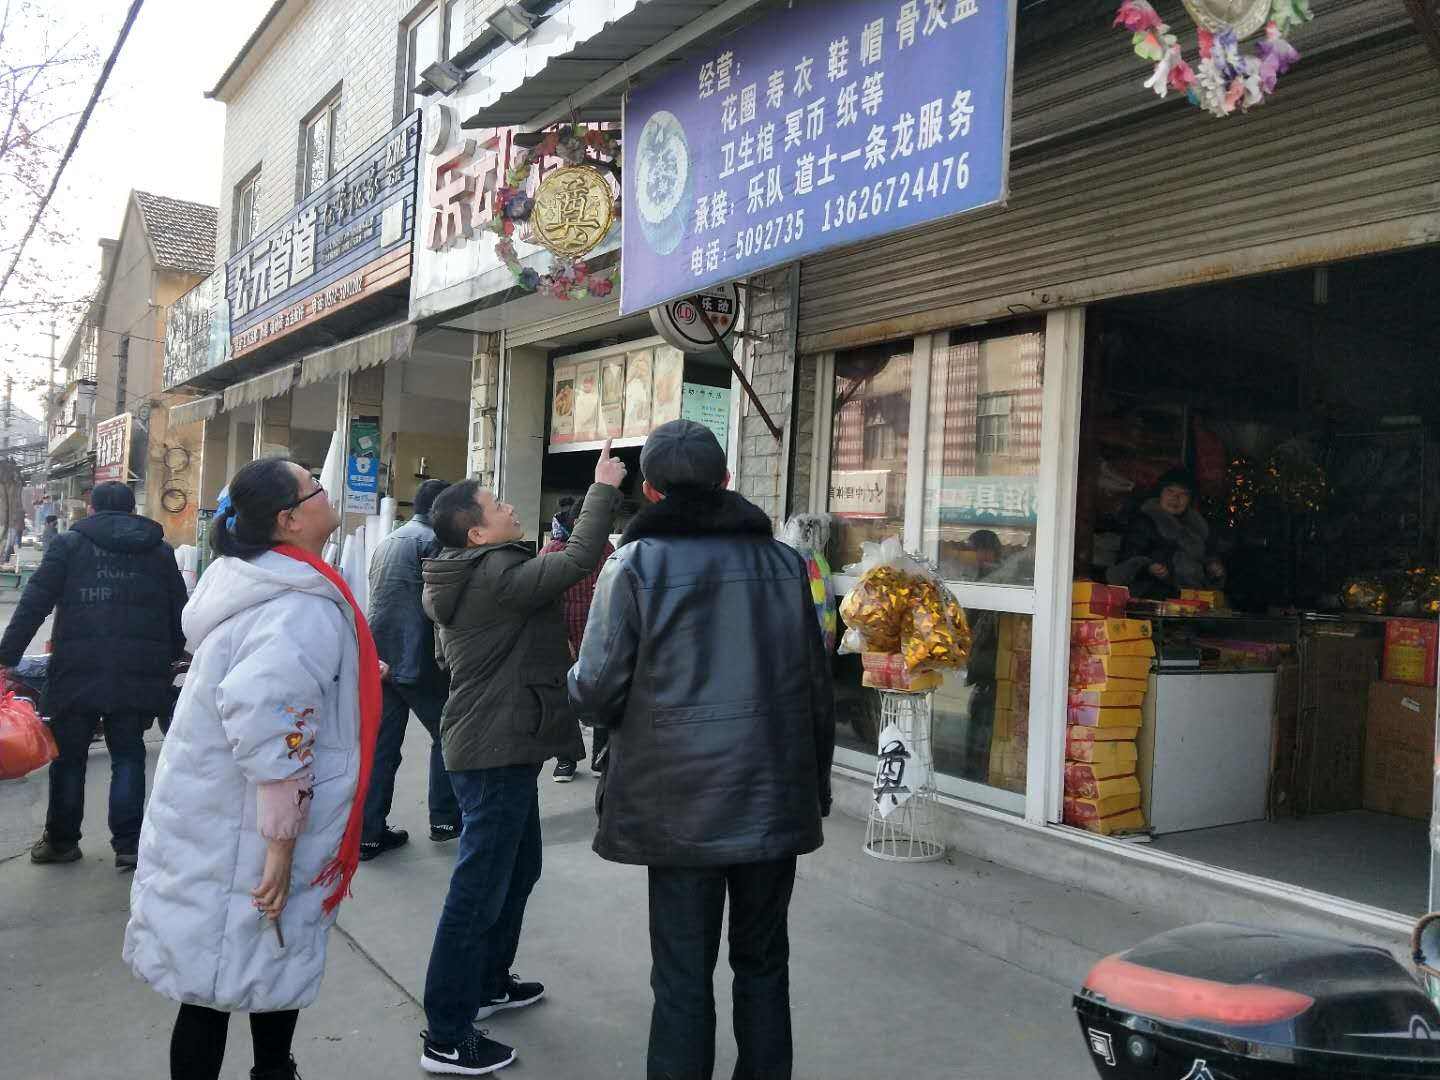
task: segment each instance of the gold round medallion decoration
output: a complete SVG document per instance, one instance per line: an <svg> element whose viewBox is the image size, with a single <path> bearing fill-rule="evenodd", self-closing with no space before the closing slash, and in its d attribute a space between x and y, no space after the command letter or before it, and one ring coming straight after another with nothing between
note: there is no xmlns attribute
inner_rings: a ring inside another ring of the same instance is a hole
<svg viewBox="0 0 1440 1080"><path fill-rule="evenodd" d="M1184 0L1184 5L1197 26L1216 33L1232 28L1239 39L1244 40L1261 29L1271 17L1272 0Z"/></svg>
<svg viewBox="0 0 1440 1080"><path fill-rule="evenodd" d="M567 165L556 170L545 177L536 191L530 224L536 240L558 256L570 259L579 259L597 247L609 232L615 216L614 198L609 181L604 173L590 165Z"/></svg>

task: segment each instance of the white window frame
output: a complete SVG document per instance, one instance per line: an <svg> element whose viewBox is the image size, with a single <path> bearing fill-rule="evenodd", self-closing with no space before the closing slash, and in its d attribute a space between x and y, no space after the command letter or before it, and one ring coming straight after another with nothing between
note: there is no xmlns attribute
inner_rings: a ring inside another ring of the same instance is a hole
<svg viewBox="0 0 1440 1080"><path fill-rule="evenodd" d="M232 200L232 253L239 250L249 244L259 232L259 202L261 195L262 168L258 165L234 186ZM249 199L249 210L248 231L246 227L245 201L247 192L251 193Z"/></svg>
<svg viewBox="0 0 1440 1080"><path fill-rule="evenodd" d="M401 53L404 70L403 100L404 106L403 115L408 115L421 105L421 97L414 91L422 75L416 64L417 44L417 32L424 21L433 14L438 14L438 32L440 37L437 55L440 60L448 60L458 49L457 34L464 37L464 0L435 0L414 13L402 25L403 40Z"/></svg>
<svg viewBox="0 0 1440 1080"><path fill-rule="evenodd" d="M1034 825L1059 822L1061 813L1065 716L1068 693L1069 627L1084 334L1084 308L1050 311L1045 317L1045 365L1038 495L1042 510L1036 536L1035 578L1031 587L958 581L946 582L962 606L1033 616L1030 727L1026 790L1024 795L939 773L936 785L943 794L1022 816ZM948 331L914 339L907 474L903 543L908 550L920 551L923 535L926 460L929 443L929 400L932 355L948 341ZM817 356L816 433L812 474L811 506L827 507L833 430L834 353ZM836 763L872 773L875 755L836 747ZM855 584L855 579L837 573L836 588L841 594Z"/></svg>
<svg viewBox="0 0 1440 1080"><path fill-rule="evenodd" d="M337 131L342 103L342 92L337 90L329 95L308 114L301 124L300 139L300 188L298 196L301 201L310 196L336 174L340 165L337 156ZM325 160L324 176L316 181L312 176L311 131L322 118L327 122L323 151Z"/></svg>

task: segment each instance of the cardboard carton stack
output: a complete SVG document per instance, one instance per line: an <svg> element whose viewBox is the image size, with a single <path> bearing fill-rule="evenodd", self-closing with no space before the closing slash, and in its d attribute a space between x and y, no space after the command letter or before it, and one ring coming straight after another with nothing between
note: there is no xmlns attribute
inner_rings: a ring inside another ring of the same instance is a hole
<svg viewBox="0 0 1440 1080"><path fill-rule="evenodd" d="M993 786L1020 792L1025 790L1028 754L1031 654L1031 616L1001 613L997 617L996 696L994 723L989 762L989 784Z"/></svg>
<svg viewBox="0 0 1440 1080"><path fill-rule="evenodd" d="M1439 629L1434 621L1396 618L1386 623L1380 680L1369 686L1363 767L1363 805L1366 810L1420 820L1431 818L1435 774L1436 660Z"/></svg>
<svg viewBox="0 0 1440 1080"><path fill-rule="evenodd" d="M1125 618L1129 590L1090 582L1077 582L1072 598L1070 685L1066 749L1064 823L1106 835L1143 830L1146 824L1141 808L1141 789L1135 772L1138 758L1136 742L1151 663L1155 654L1150 621Z"/></svg>

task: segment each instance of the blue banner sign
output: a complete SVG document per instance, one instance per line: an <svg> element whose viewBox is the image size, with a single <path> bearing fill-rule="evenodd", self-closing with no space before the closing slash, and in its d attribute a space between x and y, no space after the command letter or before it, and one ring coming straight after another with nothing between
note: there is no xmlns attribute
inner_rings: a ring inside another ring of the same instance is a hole
<svg viewBox="0 0 1440 1080"><path fill-rule="evenodd" d="M943 477L939 494L939 521L947 525L993 525L1033 529L1038 524L1039 508L1038 478L1034 476L990 476Z"/></svg>
<svg viewBox="0 0 1440 1080"><path fill-rule="evenodd" d="M224 266L232 355L238 358L390 286L409 279L421 117L417 111L364 152L287 215L230 258Z"/></svg>
<svg viewBox="0 0 1440 1080"><path fill-rule="evenodd" d="M1003 201L1007 195L1014 0L801 0L791 8L774 11L626 98L621 312L626 314L838 246L848 245Z"/></svg>

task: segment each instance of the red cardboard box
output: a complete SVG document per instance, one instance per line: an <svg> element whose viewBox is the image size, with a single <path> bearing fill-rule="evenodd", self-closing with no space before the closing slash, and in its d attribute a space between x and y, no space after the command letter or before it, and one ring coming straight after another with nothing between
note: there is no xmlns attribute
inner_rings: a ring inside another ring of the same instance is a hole
<svg viewBox="0 0 1440 1080"><path fill-rule="evenodd" d="M1381 673L1384 682L1434 687L1437 681L1437 629L1437 623L1429 620L1393 619L1387 623Z"/></svg>

